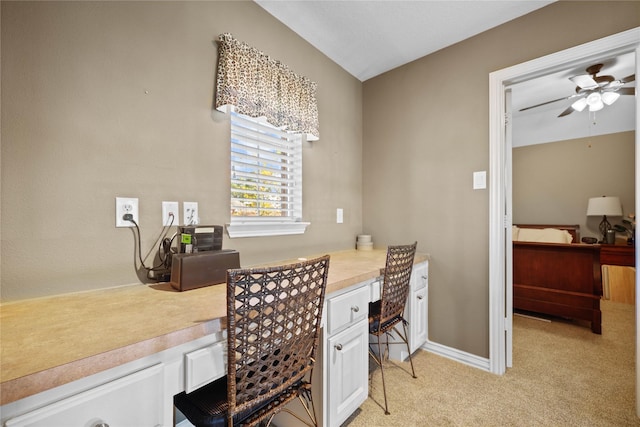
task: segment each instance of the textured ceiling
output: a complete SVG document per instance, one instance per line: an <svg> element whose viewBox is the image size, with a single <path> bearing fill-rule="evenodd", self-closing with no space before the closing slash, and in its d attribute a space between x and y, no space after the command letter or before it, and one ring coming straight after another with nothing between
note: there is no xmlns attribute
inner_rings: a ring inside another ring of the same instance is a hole
<svg viewBox="0 0 640 427"><path fill-rule="evenodd" d="M468 38L554 2L547 0L525 1L441 1L425 0L419 1L383 0L369 1L365 0L335 1L301 0L254 0L264 9L358 79L363 81Z"/></svg>
<svg viewBox="0 0 640 427"><path fill-rule="evenodd" d="M416 0L412 1L391 0L253 0L260 6L359 80L364 81L543 7L554 2L549 0L451 1ZM586 63L580 66L521 83L513 87L513 146L519 146L626 131L635 129L635 101L633 96L623 96L614 104L594 114L585 111L558 118L558 114L571 104L570 100L559 101L523 112L521 108L568 96L575 93L575 85L568 77L586 73L585 69L593 63ZM619 79L634 73L634 58L633 54L615 58L603 58L598 61L604 64L601 74L610 74Z"/></svg>

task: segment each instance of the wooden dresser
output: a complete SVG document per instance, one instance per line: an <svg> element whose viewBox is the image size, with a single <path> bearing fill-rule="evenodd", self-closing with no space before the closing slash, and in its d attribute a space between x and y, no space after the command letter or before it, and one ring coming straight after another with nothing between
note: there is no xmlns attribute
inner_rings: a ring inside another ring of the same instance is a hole
<svg viewBox="0 0 640 427"><path fill-rule="evenodd" d="M631 245L617 245L601 244L600 260L601 265L635 266L635 246Z"/></svg>
<svg viewBox="0 0 640 427"><path fill-rule="evenodd" d="M603 297L611 301L629 304L635 304L635 268L630 268L635 266L635 247L632 245L621 244L613 245L601 244L600 259L602 267Z"/></svg>

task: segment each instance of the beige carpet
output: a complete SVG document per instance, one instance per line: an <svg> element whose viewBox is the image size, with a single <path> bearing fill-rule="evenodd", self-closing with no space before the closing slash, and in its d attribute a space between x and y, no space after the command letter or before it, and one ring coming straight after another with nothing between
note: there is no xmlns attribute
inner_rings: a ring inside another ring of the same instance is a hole
<svg viewBox="0 0 640 427"><path fill-rule="evenodd" d="M640 421L635 414L635 358L634 327L635 309L633 305L602 301L603 322L601 335L592 334L587 325L555 320L549 323L514 315L514 367L501 377L419 350L414 358L418 379L412 379L408 362L391 364L385 371L388 389L390 415L384 415L381 377L379 369L373 370L370 379L370 397L351 418L344 423L342 427L377 426L640 426Z"/></svg>

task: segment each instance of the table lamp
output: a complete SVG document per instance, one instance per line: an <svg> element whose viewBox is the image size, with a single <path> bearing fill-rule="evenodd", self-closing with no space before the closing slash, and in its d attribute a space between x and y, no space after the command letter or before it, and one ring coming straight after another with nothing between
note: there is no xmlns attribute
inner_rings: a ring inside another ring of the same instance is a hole
<svg viewBox="0 0 640 427"><path fill-rule="evenodd" d="M600 197L593 197L588 200L587 216L602 216L602 220L599 225L599 230L602 236L602 242L606 241L606 236L607 230L612 229L611 225L607 219L607 216L622 216L622 210L619 197L613 197L604 196Z"/></svg>

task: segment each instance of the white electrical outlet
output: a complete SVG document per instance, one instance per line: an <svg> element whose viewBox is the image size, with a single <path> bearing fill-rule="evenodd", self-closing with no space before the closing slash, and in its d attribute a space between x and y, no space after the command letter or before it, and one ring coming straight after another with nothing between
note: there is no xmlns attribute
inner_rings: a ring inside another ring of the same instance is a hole
<svg viewBox="0 0 640 427"><path fill-rule="evenodd" d="M133 227L134 223L128 220L124 220L124 215L131 214L133 221L139 224L138 198L116 197L116 217L115 219L116 227Z"/></svg>
<svg viewBox="0 0 640 427"><path fill-rule="evenodd" d="M177 226L180 224L179 217L179 203L176 201L162 201L162 226Z"/></svg>
<svg viewBox="0 0 640 427"><path fill-rule="evenodd" d="M343 209L341 208L337 208L336 213L336 222L339 224L343 223L344 218L343 217Z"/></svg>
<svg viewBox="0 0 640 427"><path fill-rule="evenodd" d="M183 202L183 216L185 225L195 225L199 224L199 220L198 203L196 202Z"/></svg>

